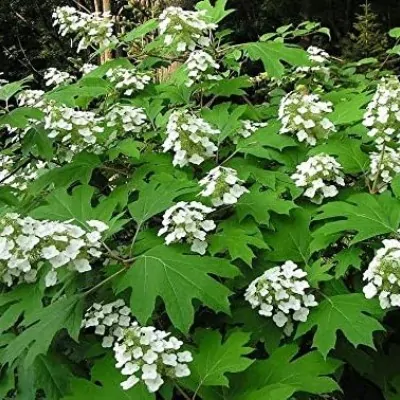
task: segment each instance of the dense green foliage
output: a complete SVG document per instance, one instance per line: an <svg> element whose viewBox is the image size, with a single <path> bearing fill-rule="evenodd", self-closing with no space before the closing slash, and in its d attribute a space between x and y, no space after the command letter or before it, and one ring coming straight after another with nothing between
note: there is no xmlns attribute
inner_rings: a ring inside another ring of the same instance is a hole
<svg viewBox="0 0 400 400"><path fill-rule="evenodd" d="M397 64L399 28L390 30L387 43L370 54L358 53L363 43L357 38L353 56L361 58L346 63L313 46L305 50L300 44L312 41L329 41L329 30L317 23L296 21L250 41L222 28L237 18L229 2L203 0L188 15L176 8L138 24L124 20L116 31L108 18L97 23L92 15L57 9L57 26L46 31L37 23L39 39L53 54L36 54L32 64L56 60L55 66L72 75L51 71L39 83L47 92L31 92L32 77L0 85L0 125L3 135L0 157L0 398L7 399L81 400L93 395L100 399L306 400L321 399L395 400L400 398L400 371L397 365L400 297L400 146L400 84L390 67ZM95 61L107 47L115 57L101 64L82 67L84 62ZM67 26L63 12L83 18L86 23ZM56 34L61 24L68 39ZM161 330L174 335L168 341ZM360 19L357 30L365 32ZM25 64L27 55L17 58Z"/></svg>

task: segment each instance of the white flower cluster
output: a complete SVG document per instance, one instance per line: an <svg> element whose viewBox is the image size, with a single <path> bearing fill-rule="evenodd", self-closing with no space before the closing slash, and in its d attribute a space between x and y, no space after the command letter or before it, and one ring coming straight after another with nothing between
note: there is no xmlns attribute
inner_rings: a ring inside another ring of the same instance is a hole
<svg viewBox="0 0 400 400"><path fill-rule="evenodd" d="M191 52L186 62L187 67L188 71L189 80L186 82L186 86L190 87L195 83L204 80L202 79L214 80L218 80L218 76L213 75L214 70L219 69L220 65L216 62L212 56L206 52L202 50L196 50Z"/></svg>
<svg viewBox="0 0 400 400"><path fill-rule="evenodd" d="M109 69L106 74L106 76L110 82L114 84L116 89L119 91L123 91L124 95L131 96L134 92L143 90L151 81L151 77L146 73L140 72L133 68L128 69L121 67L116 67L118 68Z"/></svg>
<svg viewBox="0 0 400 400"><path fill-rule="evenodd" d="M327 81L328 78L329 80L330 70L327 65L330 61L330 57L328 53L322 49L318 48L319 47L310 46L307 50L312 66L301 66L296 68L294 73L292 77L288 77L289 82L297 80L311 77L314 82L318 83Z"/></svg>
<svg viewBox="0 0 400 400"><path fill-rule="evenodd" d="M250 120L243 120L242 123L242 127L239 129L237 133L244 138L248 138L249 137L255 132L259 129L267 126L269 124L266 122L257 122Z"/></svg>
<svg viewBox="0 0 400 400"><path fill-rule="evenodd" d="M85 13L69 6L57 7L53 14L54 26L59 26L59 33L63 36L70 34L75 34L80 40L77 49L78 52L89 47L97 49L107 47L115 37L113 35L113 23L109 13Z"/></svg>
<svg viewBox="0 0 400 400"><path fill-rule="evenodd" d="M44 91L40 90L35 90L27 89L22 91L16 96L17 100L18 106L23 107L32 107L41 108L43 107L45 103L43 97L45 93Z"/></svg>
<svg viewBox="0 0 400 400"><path fill-rule="evenodd" d="M400 138L400 83L397 77L392 76L387 78L382 78L381 82L378 86L376 91L371 101L367 106L367 110L364 115L363 124L368 130L368 135L373 138L377 144L381 144L392 141Z"/></svg>
<svg viewBox="0 0 400 400"><path fill-rule="evenodd" d="M48 167L47 163L39 160L30 162L23 167L16 170L18 164L15 158L9 155L0 155L0 180L2 185L8 185L15 189L22 191L26 189L29 183L30 183L39 177L44 170Z"/></svg>
<svg viewBox="0 0 400 400"><path fill-rule="evenodd" d="M83 75L85 75L93 71L98 68L98 65L93 64L89 63L85 63L81 66L80 71Z"/></svg>
<svg viewBox="0 0 400 400"><path fill-rule="evenodd" d="M181 201L171 207L164 213L162 223L163 227L158 231L158 236L166 234L165 241L167 245L184 241L191 244L191 251L204 255L209 244L206 241L207 232L214 230L216 226L213 220L205 219L206 215L214 211L214 209L206 206L199 202L193 201L189 203Z"/></svg>
<svg viewBox="0 0 400 400"><path fill-rule="evenodd" d="M146 124L147 118L143 108L139 108L127 105L116 104L108 111L105 117L107 127L117 127L116 130L117 132L119 126L122 126L124 132L129 133L138 133L142 131L146 128Z"/></svg>
<svg viewBox="0 0 400 400"><path fill-rule="evenodd" d="M78 148L82 149L90 145L95 144L97 140L96 135L103 132L104 128L102 125L105 120L101 117L97 117L95 113L90 111L81 111L71 108L54 104L51 104L45 108L44 127L48 132L49 138L56 138L60 139L62 143L70 142Z"/></svg>
<svg viewBox="0 0 400 400"><path fill-rule="evenodd" d="M124 390L128 390L142 380L150 393L157 392L164 382L163 378L180 378L190 376L190 370L187 364L193 360L191 353L188 351L179 351L184 343L166 332L151 326L145 327L141 327L136 323L132 323L130 327L124 330L124 336L119 342L114 345L114 354L117 362L116 367L121 369L121 373L129 378L120 384Z"/></svg>
<svg viewBox="0 0 400 400"><path fill-rule="evenodd" d="M212 31L217 28L216 24L207 22L206 17L206 11L188 11L178 7L167 7L159 17L160 22L159 27L159 31L161 35L164 35L164 44L172 47L178 52L193 51L197 46L204 47L208 47L211 43L210 39Z"/></svg>
<svg viewBox="0 0 400 400"><path fill-rule="evenodd" d="M376 186L379 192L382 192L386 190L389 183L392 181L396 174L400 173L400 153L394 149L387 146L378 145L378 149L381 152L373 152L369 154L370 160L370 168L369 179L371 182L375 182L378 184Z"/></svg>
<svg viewBox="0 0 400 400"><path fill-rule="evenodd" d="M328 62L330 58L330 55L324 50L315 46L310 46L307 48L307 52L311 61L315 63L322 64Z"/></svg>
<svg viewBox="0 0 400 400"><path fill-rule="evenodd" d="M244 181L238 178L236 169L218 166L210 171L204 179L200 180L199 184L204 187L200 194L205 197L210 197L212 204L217 207L224 204L228 205L235 204L242 195L249 192L245 187L241 185Z"/></svg>
<svg viewBox="0 0 400 400"><path fill-rule="evenodd" d="M66 266L70 269L83 273L92 269L88 260L92 257L100 257L102 253L99 249L101 245L100 241L103 231L108 229L107 225L98 220L86 221L91 230L87 231L69 222L58 222L45 220L41 221L28 217L21 217L17 214L9 213L0 219L0 271L2 281L10 286L15 282L32 282L36 280L38 270L47 263L50 269L45 278L46 287L57 284L57 269Z"/></svg>
<svg viewBox="0 0 400 400"><path fill-rule="evenodd" d="M173 165L178 165L182 167L190 163L197 165L201 164L205 159L213 157L218 148L210 139L214 136L219 135L220 131L214 128L208 123L204 119L200 118L193 114L186 111L175 111L170 115L167 126L167 137L162 145L165 153L172 149L175 153L173 161Z"/></svg>
<svg viewBox="0 0 400 400"><path fill-rule="evenodd" d="M51 68L47 69L44 73L43 77L45 82L45 86L53 86L57 87L64 84L68 84L72 82L75 78L75 77L64 71L60 71L55 68Z"/></svg>
<svg viewBox="0 0 400 400"><path fill-rule="evenodd" d="M291 261L286 261L283 265L274 267L266 271L252 282L247 289L245 295L245 299L251 304L252 308L259 308L258 313L263 316L271 317L278 327L283 327L286 334L290 335L293 329L293 325L292 321L297 321L306 322L309 312L309 308L317 305L314 295L310 294L306 291L309 287L308 281L302 278L307 277L307 273Z"/></svg>
<svg viewBox="0 0 400 400"><path fill-rule="evenodd" d="M306 189L304 193L305 196L311 198L314 202L319 203L326 197L334 197L339 193L336 185L343 186L345 185L344 176L341 165L332 157L323 153L318 154L318 155L311 157L306 161L300 164L296 168L296 172L291 177L295 182L295 186Z"/></svg>
<svg viewBox="0 0 400 400"><path fill-rule="evenodd" d="M119 299L111 303L103 305L101 304L95 303L86 311L81 326L83 328L88 328L95 327L94 333L103 337L102 343L102 347L107 348L111 348L117 339L121 339L123 336L123 330L131 325L131 311L129 307L127 307L122 299Z"/></svg>
<svg viewBox="0 0 400 400"><path fill-rule="evenodd" d="M368 282L363 289L366 298L370 299L378 295L380 306L384 309L394 306L400 307L400 241L393 239L383 240L384 247L379 249L373 259L370 263L367 270L364 272L363 279Z"/></svg>
<svg viewBox="0 0 400 400"><path fill-rule="evenodd" d="M94 333L103 337L102 347L113 347L116 365L127 378L121 385L124 390L128 390L142 380L150 393L157 392L163 384L165 378L172 379L185 377L191 375L187 364L193 360L191 353L187 351L179 351L184 343L166 332L151 326L143 327L139 326L137 322L132 320L130 308L125 305L124 301L119 299L111 303L104 305L95 303L86 312L82 324L83 328L95 328Z"/></svg>
<svg viewBox="0 0 400 400"><path fill-rule="evenodd" d="M302 93L299 91L293 91L286 95L281 101L279 109L279 119L282 123L280 134L291 133L295 133L300 142L304 141L313 146L317 144L317 140L326 139L330 132L335 132L336 130L332 122L325 116L332 112L332 103L328 101L322 101L318 95Z"/></svg>

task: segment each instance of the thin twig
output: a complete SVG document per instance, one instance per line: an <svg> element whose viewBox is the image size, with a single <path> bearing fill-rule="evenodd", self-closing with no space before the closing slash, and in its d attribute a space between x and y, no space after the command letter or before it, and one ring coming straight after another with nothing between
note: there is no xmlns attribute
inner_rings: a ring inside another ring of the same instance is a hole
<svg viewBox="0 0 400 400"><path fill-rule="evenodd" d="M29 159L27 160L16 168L3 178L0 180L0 184L6 181L11 177L17 172L28 164L31 160Z"/></svg>
<svg viewBox="0 0 400 400"><path fill-rule="evenodd" d="M187 400L191 400L191 399L183 390L177 383L175 386L179 393Z"/></svg>
<svg viewBox="0 0 400 400"><path fill-rule="evenodd" d="M102 286L110 281L123 272L126 271L126 268L124 267L113 274L109 276L102 281L97 284L90 289L83 293L82 296L86 296L95 291Z"/></svg>

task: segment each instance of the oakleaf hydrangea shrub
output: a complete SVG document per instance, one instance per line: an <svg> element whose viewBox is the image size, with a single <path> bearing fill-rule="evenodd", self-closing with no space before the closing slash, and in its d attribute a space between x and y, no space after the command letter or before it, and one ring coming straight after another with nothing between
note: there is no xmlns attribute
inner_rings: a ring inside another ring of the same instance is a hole
<svg viewBox="0 0 400 400"><path fill-rule="evenodd" d="M88 394L101 398L213 400L217 399L356 399L354 387L378 400L392 400L400 396L397 345L399 341L400 269L400 216L399 79L391 68L397 61L380 64L372 58L349 64L316 45L327 30L303 27L307 42L285 34L290 25L250 43L235 43L224 21L232 11L225 0L202 1L190 10L170 6L140 26L126 18L124 8L103 14L63 4L53 11L54 32L77 52L76 60L67 60L64 68L40 71L40 75L9 83L5 75L0 80L0 127L2 131L0 157L0 398L77 399Z"/></svg>

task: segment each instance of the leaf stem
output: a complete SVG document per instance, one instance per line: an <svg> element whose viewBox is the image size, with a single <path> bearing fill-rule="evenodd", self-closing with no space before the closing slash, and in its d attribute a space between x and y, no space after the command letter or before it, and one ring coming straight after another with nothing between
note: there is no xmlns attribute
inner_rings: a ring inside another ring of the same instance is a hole
<svg viewBox="0 0 400 400"><path fill-rule="evenodd" d="M99 288L110 281L115 277L122 273L123 272L128 268L124 267L113 274L109 276L102 281L97 284L90 289L83 293L82 296L86 296L97 290Z"/></svg>
<svg viewBox="0 0 400 400"><path fill-rule="evenodd" d="M185 393L181 387L177 384L175 386L179 393L187 400L191 400L191 399L187 393Z"/></svg>

